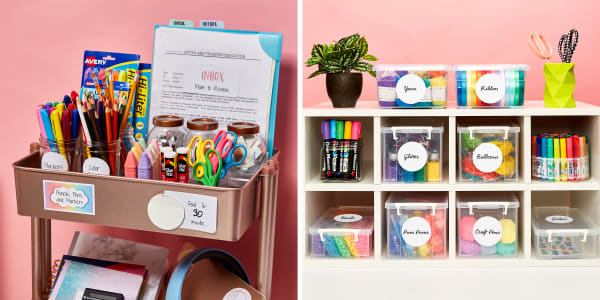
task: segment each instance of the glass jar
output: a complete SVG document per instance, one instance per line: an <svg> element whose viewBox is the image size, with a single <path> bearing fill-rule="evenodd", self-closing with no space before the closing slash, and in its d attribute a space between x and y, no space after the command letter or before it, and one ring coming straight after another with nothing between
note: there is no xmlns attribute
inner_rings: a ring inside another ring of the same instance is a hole
<svg viewBox="0 0 600 300"><path fill-rule="evenodd" d="M63 140L59 142L52 140L48 140L41 135L39 139L40 163L40 168L50 170L64 171L81 172L82 168L83 154L82 138L78 138L73 140Z"/></svg>
<svg viewBox="0 0 600 300"><path fill-rule="evenodd" d="M121 168L120 153L121 155L121 140L117 139L110 142L94 142L88 143L88 147L86 158L83 162L82 169L83 173L99 175L108 175L119 176Z"/></svg>
<svg viewBox="0 0 600 300"><path fill-rule="evenodd" d="M187 128L188 130L184 138L184 143L183 147L193 150L188 153L190 167L189 170L189 178L192 179L194 178L193 173L193 166L197 160L195 156L196 156L196 146L200 140L198 137L202 138L202 142L208 139L214 140L218 126L218 122L216 119L206 118L198 118L187 121ZM189 145L192 140L194 140L195 138L194 145Z"/></svg>
<svg viewBox="0 0 600 300"><path fill-rule="evenodd" d="M160 146L168 146L174 149L183 146L184 142L184 137L186 133L184 126L184 119L178 116L172 115L161 115L153 117L153 123L154 127L150 132L148 136L148 143L155 139L157 140Z"/></svg>
<svg viewBox="0 0 600 300"><path fill-rule="evenodd" d="M130 125L128 123L121 133L120 137L123 142L124 148L128 153L134 145L136 141L134 135L134 128Z"/></svg>
<svg viewBox="0 0 600 300"><path fill-rule="evenodd" d="M267 158L267 154L265 142L259 134L260 128L258 124L245 122L236 122L228 125L228 130L234 133L238 136L236 144L245 146L247 152L246 157L241 164L233 168L227 173L227 177L248 180L257 172L258 172ZM234 155L236 161L242 158L243 154L242 150L238 148L235 150Z"/></svg>

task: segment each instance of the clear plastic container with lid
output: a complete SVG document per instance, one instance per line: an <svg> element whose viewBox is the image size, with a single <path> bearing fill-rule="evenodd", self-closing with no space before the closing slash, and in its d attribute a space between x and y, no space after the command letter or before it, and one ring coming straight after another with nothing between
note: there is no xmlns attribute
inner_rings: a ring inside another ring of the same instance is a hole
<svg viewBox="0 0 600 300"><path fill-rule="evenodd" d="M481 108L486 108L503 107L508 108L521 107L524 105L525 93L526 73L529 69L528 65L509 64L503 65L458 65L454 66L457 86L457 107L468 108L474 107Z"/></svg>
<svg viewBox="0 0 600 300"><path fill-rule="evenodd" d="M478 126L460 127L459 125L458 130L459 152L459 170L460 174L459 179L462 182L515 182L518 180L519 168L519 136L520 128L517 126Z"/></svg>
<svg viewBox="0 0 600 300"><path fill-rule="evenodd" d="M349 258L352 257L368 257L372 255L373 243L373 210L371 207L349 206L341 206L328 209L309 229L309 233L311 244L311 256L323 256Z"/></svg>
<svg viewBox="0 0 600 300"><path fill-rule="evenodd" d="M536 257L544 259L590 258L597 257L598 253L597 243L598 241L598 232L597 225L581 214L579 210L575 208L563 207L536 207L534 210L533 228Z"/></svg>
<svg viewBox="0 0 600 300"><path fill-rule="evenodd" d="M446 250L447 238L447 213L448 205L447 194L441 193L403 193L397 192L389 195L385 203L386 214L387 218L387 246L388 256L396 258L438 258L447 256Z"/></svg>
<svg viewBox="0 0 600 300"><path fill-rule="evenodd" d="M486 256L513 257L517 255L518 243L518 209L520 204L516 197L513 193L505 193L495 192L493 193L486 193L464 194L458 198L457 206L458 214L458 248L459 256L469 256L473 257Z"/></svg>
<svg viewBox="0 0 600 300"><path fill-rule="evenodd" d="M445 108L447 100L447 75L449 68L447 65L375 65L373 69L376 73L379 105L383 108Z"/></svg>
<svg viewBox="0 0 600 300"><path fill-rule="evenodd" d="M155 139L157 140L160 146L167 146L173 149L184 146L184 139L186 132L184 126L184 119L178 116L172 115L161 115L153 117L153 127L148 136L148 143Z"/></svg>

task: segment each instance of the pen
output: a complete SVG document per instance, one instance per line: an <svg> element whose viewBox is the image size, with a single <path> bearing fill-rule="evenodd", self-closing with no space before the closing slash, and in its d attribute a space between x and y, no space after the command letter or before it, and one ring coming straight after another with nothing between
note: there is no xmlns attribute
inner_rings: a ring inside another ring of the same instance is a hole
<svg viewBox="0 0 600 300"><path fill-rule="evenodd" d="M553 145L554 145L552 136L546 139L547 143L547 172L548 176L547 177L548 180L553 181L554 179L554 169L555 171L554 164L554 154Z"/></svg>
<svg viewBox="0 0 600 300"><path fill-rule="evenodd" d="M66 160L67 158L65 152L63 141L62 131L60 118L59 116L60 114L58 110L54 110L51 114L50 119L52 124L52 128L58 145L59 152Z"/></svg>
<svg viewBox="0 0 600 300"><path fill-rule="evenodd" d="M51 122L50 117L48 113L45 109L41 109L40 114L41 118L44 125L44 128L46 132L46 139L49 145L52 152L57 152L55 137L53 133L53 128Z"/></svg>
<svg viewBox="0 0 600 300"><path fill-rule="evenodd" d="M567 156L567 160L568 166L567 164L568 174L568 181L573 181L574 179L573 158L573 139L572 137L568 137L566 141Z"/></svg>
<svg viewBox="0 0 600 300"><path fill-rule="evenodd" d="M558 137L554 137L553 140L553 146L554 154L553 152L554 166L554 181L560 181L560 140Z"/></svg>
<svg viewBox="0 0 600 300"><path fill-rule="evenodd" d="M560 166L560 177L561 181L567 181L568 177L568 168L567 155L566 138L564 137L560 137L560 155L561 159Z"/></svg>
<svg viewBox="0 0 600 300"><path fill-rule="evenodd" d="M542 179L544 180L548 179L548 174L547 149L547 138L543 137L541 139L541 143L542 171Z"/></svg>
<svg viewBox="0 0 600 300"><path fill-rule="evenodd" d="M536 178L541 179L543 180L544 176L543 175L543 166L542 145L542 138L538 136L537 135L535 144L536 146Z"/></svg>
<svg viewBox="0 0 600 300"><path fill-rule="evenodd" d="M580 148L579 135L575 135L571 138L573 138L573 162L574 180L579 180L580 176L580 156L581 158Z"/></svg>
<svg viewBox="0 0 600 300"><path fill-rule="evenodd" d="M324 146L324 160L323 167L321 175L321 178L325 179L331 176L331 161L330 128L330 121L321 121L321 129Z"/></svg>
<svg viewBox="0 0 600 300"><path fill-rule="evenodd" d="M343 177L343 159L344 155L345 155L343 146L344 142L343 140L344 134L344 122L342 121L336 121L336 137L338 140L337 144L339 150L338 155L336 160L337 170L336 177Z"/></svg>
<svg viewBox="0 0 600 300"><path fill-rule="evenodd" d="M359 158L360 160L359 153L359 144L361 132L361 123L358 121L353 121L352 124L351 136L351 140L349 157L350 165L351 163L349 178L355 179L360 177Z"/></svg>
<svg viewBox="0 0 600 300"><path fill-rule="evenodd" d="M330 176L334 177L337 172L337 164L336 166L337 160L337 154L338 156L337 149L337 144L336 125L336 121L331 119L330 124L330 137L332 141L332 146L331 167L332 175Z"/></svg>
<svg viewBox="0 0 600 300"><path fill-rule="evenodd" d="M344 124L344 154L343 169L344 177L351 177L349 171L350 173L349 160L349 151L350 143L352 128L352 121L345 121Z"/></svg>
<svg viewBox="0 0 600 300"><path fill-rule="evenodd" d="M46 130L45 129L43 121L41 116L41 112L43 109L42 105L41 107L40 105L36 110L36 117L38 121L38 125L40 129L40 134L43 138L47 140Z"/></svg>

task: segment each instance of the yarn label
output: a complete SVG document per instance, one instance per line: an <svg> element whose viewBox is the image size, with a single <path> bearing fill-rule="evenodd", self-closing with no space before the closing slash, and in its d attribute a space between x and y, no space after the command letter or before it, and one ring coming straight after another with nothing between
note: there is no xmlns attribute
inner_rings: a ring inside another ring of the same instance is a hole
<svg viewBox="0 0 600 300"><path fill-rule="evenodd" d="M44 204L44 209L47 210L64 212L69 213L75 213L91 215L95 215L95 206L94 195L95 197L94 185L89 184L43 180Z"/></svg>
<svg viewBox="0 0 600 300"><path fill-rule="evenodd" d="M411 172L415 172L420 170L426 165L428 156L427 151L423 145L417 142L407 142L400 147L397 158L399 165L404 169Z"/></svg>
<svg viewBox="0 0 600 300"><path fill-rule="evenodd" d="M223 298L223 300L251 300L252 298L250 293L246 289L242 288L234 288L229 291Z"/></svg>
<svg viewBox="0 0 600 300"><path fill-rule="evenodd" d="M502 235L502 227L500 222L495 218L488 216L484 216L476 221L473 227L473 235L476 242L482 246L491 246L495 245L499 242Z"/></svg>
<svg viewBox="0 0 600 300"><path fill-rule="evenodd" d="M108 164L103 160L99 158L92 157L85 160L83 166L83 173L89 174L102 175L110 175L110 168Z"/></svg>
<svg viewBox="0 0 600 300"><path fill-rule="evenodd" d="M335 221L345 223L349 223L356 222L362 220L362 216L357 214L341 214L334 217L334 219Z"/></svg>
<svg viewBox="0 0 600 300"><path fill-rule="evenodd" d="M426 90L425 82L419 76L412 74L406 74L397 81L396 88L396 96L403 102L407 104L415 104L422 100L425 96Z"/></svg>
<svg viewBox="0 0 600 300"><path fill-rule="evenodd" d="M411 217L404 222L401 229L402 233L402 237L405 242L411 246L416 247L421 246L425 244L430 240L431 236L431 225L424 218L420 217Z"/></svg>
<svg viewBox="0 0 600 300"><path fill-rule="evenodd" d="M68 163L67 161L61 154L53 152L47 152L42 156L41 163L41 168L49 170L68 171Z"/></svg>
<svg viewBox="0 0 600 300"><path fill-rule="evenodd" d="M500 75L496 74L485 74L477 81L476 86L476 94L479 99L483 102L489 104L494 104L500 101L504 97L505 93L505 83L503 79Z"/></svg>
<svg viewBox="0 0 600 300"><path fill-rule="evenodd" d="M492 172L496 170L501 166L503 159L502 151L499 147L494 144L490 143L483 143L477 146L473 152L473 163L476 168L480 171L485 173Z"/></svg>
<svg viewBox="0 0 600 300"><path fill-rule="evenodd" d="M556 215L552 215L554 216L548 216L545 218L546 222L557 224L567 224L572 222L575 220L571 217L567 216Z"/></svg>

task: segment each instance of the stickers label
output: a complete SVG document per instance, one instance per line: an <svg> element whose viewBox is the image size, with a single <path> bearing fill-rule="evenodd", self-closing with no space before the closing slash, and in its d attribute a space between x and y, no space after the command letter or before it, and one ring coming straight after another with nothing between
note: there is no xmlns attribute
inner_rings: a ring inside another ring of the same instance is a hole
<svg viewBox="0 0 600 300"><path fill-rule="evenodd" d="M501 166L503 159L502 152L499 147L491 143L483 143L477 146L473 152L473 162L476 168L482 172L486 173L495 171Z"/></svg>
<svg viewBox="0 0 600 300"><path fill-rule="evenodd" d="M397 97L403 102L407 104L415 104L422 100L425 96L426 90L425 82L419 76L412 74L406 74L397 81L396 87L396 91Z"/></svg>
<svg viewBox="0 0 600 300"><path fill-rule="evenodd" d="M68 163L66 159L61 155L59 153L51 152L47 152L42 156L41 163L41 168L49 170L68 171Z"/></svg>
<svg viewBox="0 0 600 300"><path fill-rule="evenodd" d="M474 225L473 230L473 235L476 242L483 246L491 246L495 245L499 242L502 235L502 227L499 221L494 218L489 216L485 216L477 220Z"/></svg>
<svg viewBox="0 0 600 300"><path fill-rule="evenodd" d="M172 191L165 191L164 195L178 200L183 205L185 213L184 220L180 228L184 228L209 233L215 233L217 226L217 213L218 201L217 197L198 194L185 193Z"/></svg>
<svg viewBox="0 0 600 300"><path fill-rule="evenodd" d="M334 217L334 219L335 221L345 223L349 223L356 222L362 220L362 216L357 214L341 214Z"/></svg>
<svg viewBox="0 0 600 300"><path fill-rule="evenodd" d="M43 180L44 202L44 209L46 210L93 215L95 216L94 185L90 184L75 183L55 181L47 180Z"/></svg>
<svg viewBox="0 0 600 300"><path fill-rule="evenodd" d="M408 142L403 144L398 151L398 162L402 168L406 170L411 172L415 172L423 168L427 162L427 151L423 145L417 142Z"/></svg>
<svg viewBox="0 0 600 300"><path fill-rule="evenodd" d="M418 247L423 245L429 241L431 237L431 225L424 218L420 217L411 217L405 221L401 228L402 232L402 237L407 244L414 247Z"/></svg>
<svg viewBox="0 0 600 300"><path fill-rule="evenodd" d="M223 297L223 300L251 300L251 296L249 292L245 289L241 288L235 288L231 290Z"/></svg>
<svg viewBox="0 0 600 300"><path fill-rule="evenodd" d="M571 217L567 216L556 215L552 215L554 216L549 216L545 218L545 221L549 223L560 224L567 224L572 222L575 220Z"/></svg>
<svg viewBox="0 0 600 300"><path fill-rule="evenodd" d="M496 74L485 74L477 81L476 86L476 94L479 99L484 102L488 104L494 104L504 98L505 92L505 83L503 79L500 75Z"/></svg>
<svg viewBox="0 0 600 300"><path fill-rule="evenodd" d="M108 164L103 160L99 158L93 157L92 157L85 160L83 166L83 173L101 175L110 175L110 168Z"/></svg>

